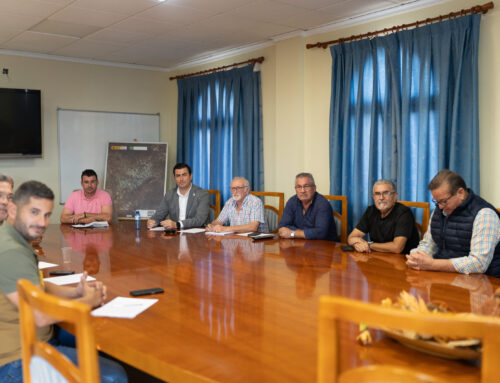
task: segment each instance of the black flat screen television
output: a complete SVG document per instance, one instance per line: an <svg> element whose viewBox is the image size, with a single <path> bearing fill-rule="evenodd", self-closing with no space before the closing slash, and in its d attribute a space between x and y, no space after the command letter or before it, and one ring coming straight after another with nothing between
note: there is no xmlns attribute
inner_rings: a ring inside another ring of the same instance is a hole
<svg viewBox="0 0 500 383"><path fill-rule="evenodd" d="M41 94L40 90L0 88L0 158L41 157L42 153L41 105Z"/></svg>

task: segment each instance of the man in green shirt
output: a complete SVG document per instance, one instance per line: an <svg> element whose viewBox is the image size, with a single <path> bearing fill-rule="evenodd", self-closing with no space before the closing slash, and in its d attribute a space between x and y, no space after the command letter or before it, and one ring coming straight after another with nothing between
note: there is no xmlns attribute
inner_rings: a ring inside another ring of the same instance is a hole
<svg viewBox="0 0 500 383"><path fill-rule="evenodd" d="M44 184L34 181L29 181L20 186L7 206L8 214L7 220L0 228L0 340L0 382L20 381L22 377L19 317L18 309L19 299L17 291L17 279L28 279L46 292L60 297L77 300L94 307L100 306L105 298L106 289L101 282L86 283L86 272L77 287L59 286L48 282L44 283L38 267L38 257L29 242L40 238L48 226L53 207L54 193ZM57 320L40 312L35 312L35 323L38 329L38 335L41 340L48 341L76 363L76 349L59 344L57 339L53 338L53 325ZM127 382L126 374L120 365L100 357L101 378L103 382Z"/></svg>

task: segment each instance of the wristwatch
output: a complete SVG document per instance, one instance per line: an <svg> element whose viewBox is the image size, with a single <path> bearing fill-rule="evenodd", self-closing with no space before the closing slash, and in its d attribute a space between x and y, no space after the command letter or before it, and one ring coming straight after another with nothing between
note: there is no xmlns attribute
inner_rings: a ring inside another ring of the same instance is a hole
<svg viewBox="0 0 500 383"><path fill-rule="evenodd" d="M295 232L293 231L291 231L290 236L292 239L295 237Z"/></svg>

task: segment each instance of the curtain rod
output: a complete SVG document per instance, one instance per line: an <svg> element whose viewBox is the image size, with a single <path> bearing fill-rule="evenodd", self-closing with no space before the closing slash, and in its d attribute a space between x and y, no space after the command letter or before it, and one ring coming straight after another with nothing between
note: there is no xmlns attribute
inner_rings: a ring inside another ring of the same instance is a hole
<svg viewBox="0 0 500 383"><path fill-rule="evenodd" d="M312 44L306 44L307 49L318 47L325 49L330 45L340 44L351 41L365 38L369 38L377 35L393 33L403 29L422 26L436 22L458 17L464 16L469 14L486 13L495 6L492 1L483 5L477 5L470 8L455 12L452 12L448 14L417 21L409 24L405 24L385 29L352 36L335 40L323 42L319 42Z"/></svg>
<svg viewBox="0 0 500 383"><path fill-rule="evenodd" d="M211 73L223 70L229 68L238 66L249 63L261 63L264 61L264 57L262 55L261 57L255 58L250 59L245 61L219 67L206 70L193 73L186 74L172 77L170 77L170 80L182 79L184 78L191 77L203 74Z"/></svg>

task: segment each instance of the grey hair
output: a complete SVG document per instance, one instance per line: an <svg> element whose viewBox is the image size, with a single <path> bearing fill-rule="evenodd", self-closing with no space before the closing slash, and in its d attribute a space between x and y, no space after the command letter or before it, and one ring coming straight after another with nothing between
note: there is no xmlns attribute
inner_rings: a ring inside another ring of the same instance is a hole
<svg viewBox="0 0 500 383"><path fill-rule="evenodd" d="M315 181L313 175L311 173L303 172L296 175L296 179L301 178L309 178L309 179L313 186L315 186Z"/></svg>
<svg viewBox="0 0 500 383"><path fill-rule="evenodd" d="M393 192L397 192L396 184L392 181L387 179L380 179L375 182L373 186L374 187L377 185L390 185Z"/></svg>
<svg viewBox="0 0 500 383"><path fill-rule="evenodd" d="M249 187L250 186L249 182L246 178L242 177L234 177L232 181L231 182L231 183L236 180L239 179L244 181L245 187Z"/></svg>
<svg viewBox="0 0 500 383"><path fill-rule="evenodd" d="M6 175L2 174L0 174L0 182L5 182L10 183L12 188L14 187L14 182L12 178Z"/></svg>

